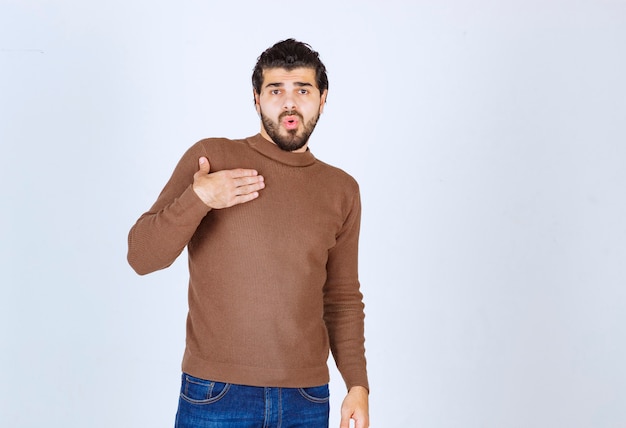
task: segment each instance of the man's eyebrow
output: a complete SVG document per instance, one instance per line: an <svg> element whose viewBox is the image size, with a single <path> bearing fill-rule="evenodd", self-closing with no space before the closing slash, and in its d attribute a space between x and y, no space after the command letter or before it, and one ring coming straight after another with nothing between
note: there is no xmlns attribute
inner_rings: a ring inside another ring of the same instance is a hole
<svg viewBox="0 0 626 428"><path fill-rule="evenodd" d="M300 87L314 87L314 85L308 82L294 82L294 85ZM266 88L271 87L283 87L285 83L279 82L273 82L265 85Z"/></svg>

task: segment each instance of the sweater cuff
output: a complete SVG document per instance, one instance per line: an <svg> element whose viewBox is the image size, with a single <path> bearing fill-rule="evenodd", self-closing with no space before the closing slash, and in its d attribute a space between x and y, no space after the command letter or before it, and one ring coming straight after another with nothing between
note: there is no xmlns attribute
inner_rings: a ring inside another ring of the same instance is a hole
<svg viewBox="0 0 626 428"><path fill-rule="evenodd" d="M204 203L194 191L192 185L189 185L177 200L179 207L181 216L185 218L193 217L196 218L202 218L207 215L211 208Z"/></svg>

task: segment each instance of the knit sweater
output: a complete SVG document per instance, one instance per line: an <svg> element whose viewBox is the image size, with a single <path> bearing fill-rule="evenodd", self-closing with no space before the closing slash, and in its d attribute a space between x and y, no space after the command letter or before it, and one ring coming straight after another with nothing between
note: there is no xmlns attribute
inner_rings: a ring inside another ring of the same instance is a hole
<svg viewBox="0 0 626 428"><path fill-rule="evenodd" d="M146 274L169 266L187 246L190 278L189 282L186 345L182 365L183 371L200 378L251 386L306 387L324 384L329 381L327 362L330 350L348 388L359 385L368 388L364 350L364 312L357 271L358 247L361 208L358 184L349 174L316 159L310 151L301 153L285 152L258 134L244 140L206 139L198 142L184 154L152 208L141 216L130 231L128 239L128 261L138 274ZM193 175L198 169L198 159L203 156L209 159L211 171L240 168L256 169L264 178L265 186L257 199L228 208L209 210L192 189Z"/></svg>

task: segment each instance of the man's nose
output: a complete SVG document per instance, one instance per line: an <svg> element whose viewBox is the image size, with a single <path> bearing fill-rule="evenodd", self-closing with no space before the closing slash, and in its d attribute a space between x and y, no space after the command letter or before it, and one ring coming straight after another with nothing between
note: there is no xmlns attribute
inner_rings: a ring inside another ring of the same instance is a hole
<svg viewBox="0 0 626 428"><path fill-rule="evenodd" d="M294 110L298 107L297 106L294 97L291 95L286 95L284 99L283 105L283 109L287 111Z"/></svg>

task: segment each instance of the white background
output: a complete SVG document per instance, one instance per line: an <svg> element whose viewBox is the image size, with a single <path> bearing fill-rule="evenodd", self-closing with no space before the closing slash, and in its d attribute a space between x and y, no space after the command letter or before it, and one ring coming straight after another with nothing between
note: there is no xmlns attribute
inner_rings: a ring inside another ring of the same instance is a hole
<svg viewBox="0 0 626 428"><path fill-rule="evenodd" d="M320 52L329 70L330 90L327 107L310 144L316 157L345 169L360 182L363 201L361 279L365 298L372 427L491 427L626 427L626 2L622 0L408 1L284 1L0 0L0 239L0 427L171 427L176 409L186 313L186 261L182 256L170 269L140 278L126 263L126 235L136 218L152 204L182 153L196 141L207 136L246 137L260 129L253 106L250 74L258 55L275 42L291 36L307 42ZM332 427L336 427L344 386L336 371L332 373Z"/></svg>

